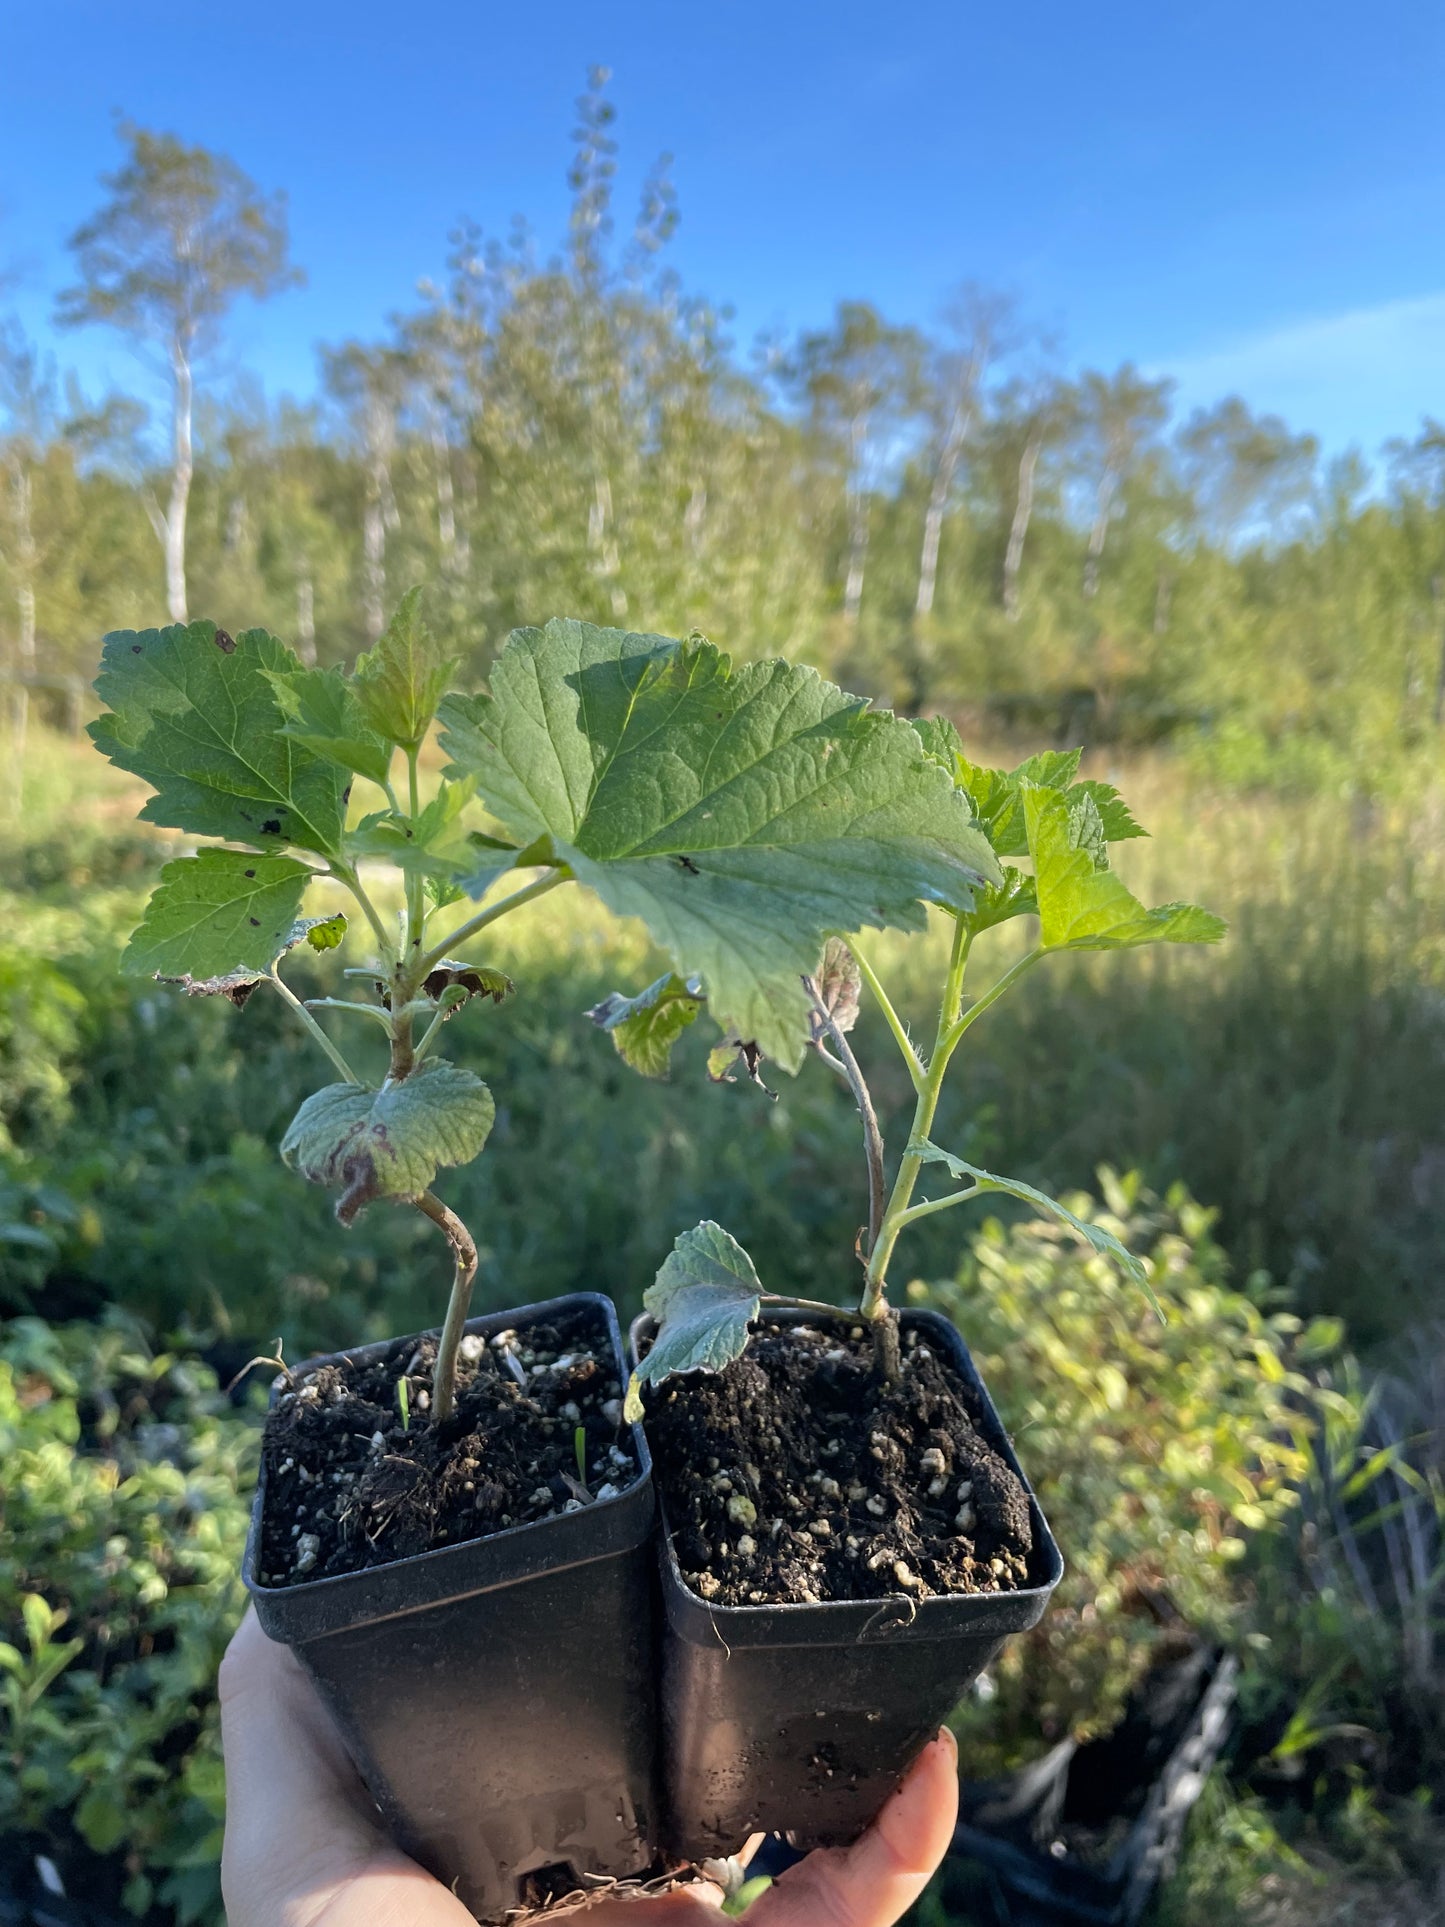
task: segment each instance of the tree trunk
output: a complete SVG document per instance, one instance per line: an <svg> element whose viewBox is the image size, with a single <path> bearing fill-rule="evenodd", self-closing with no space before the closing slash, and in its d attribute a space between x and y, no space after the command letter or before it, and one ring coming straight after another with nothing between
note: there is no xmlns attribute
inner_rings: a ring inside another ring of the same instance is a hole
<svg viewBox="0 0 1445 1927"><path fill-rule="evenodd" d="M1035 475L1042 448L1042 435L1037 433L1028 438L1020 460L1015 507L1011 524L1004 563L1002 592L1005 614L1010 621L1017 621L1019 612L1019 581L1024 545L1031 518L1035 488Z"/></svg>
<svg viewBox="0 0 1445 1927"><path fill-rule="evenodd" d="M844 615L849 624L856 624L860 613L869 537L868 504L861 470L862 454L866 439L869 416L866 412L854 417L850 429L850 455L848 491L849 557L845 586Z"/></svg>
<svg viewBox="0 0 1445 1927"><path fill-rule="evenodd" d="M434 461L438 522L438 534L443 569L455 571L457 559L454 491L451 467L451 451L439 411L432 410L430 424L430 438Z"/></svg>
<svg viewBox="0 0 1445 1927"><path fill-rule="evenodd" d="M1432 715L1433 724L1437 731L1445 727L1445 577L1437 575L1432 581L1432 594L1440 620L1440 643Z"/></svg>
<svg viewBox="0 0 1445 1927"><path fill-rule="evenodd" d="M597 554L597 573L606 581L613 615L620 619L628 614L628 599L619 579L621 570L620 553L615 536L610 480L604 473L594 473L594 500L589 510L589 540Z"/></svg>
<svg viewBox="0 0 1445 1927"><path fill-rule="evenodd" d="M368 638L375 644L384 630L386 585L385 558L387 528L397 526L399 520L391 488L389 460L395 428L386 402L376 395L368 398L365 425L368 465L368 489L363 518L363 618Z"/></svg>
<svg viewBox="0 0 1445 1927"><path fill-rule="evenodd" d="M11 471L17 531L16 556L18 579L16 593L18 626L16 668L19 679L10 686L10 761L7 802L8 813L18 818L22 807L29 715L29 683L24 679L34 673L37 659L35 577L38 557L33 528L33 502L31 478L22 456Z"/></svg>
<svg viewBox="0 0 1445 1927"><path fill-rule="evenodd" d="M188 501L193 473L192 418L193 396L192 374L186 346L178 338L172 345L173 391L173 470L169 504L165 519L165 556L168 611L172 622L183 623L188 620L186 577L186 538Z"/></svg>
<svg viewBox="0 0 1445 1927"><path fill-rule="evenodd" d="M1156 580L1156 601L1153 625L1153 632L1156 637L1162 637L1167 631L1172 603L1174 580L1172 573L1160 568Z"/></svg>
<svg viewBox="0 0 1445 1927"><path fill-rule="evenodd" d="M961 394L954 408L939 455L926 512L915 609L916 616L927 617L933 609L942 528L947 505L972 416L971 399Z"/></svg>
<svg viewBox="0 0 1445 1927"><path fill-rule="evenodd" d="M311 575L303 570L298 576L296 587L297 620L297 653L301 661L308 666L314 666L317 660L316 651L314 613L314 587Z"/></svg>
<svg viewBox="0 0 1445 1927"><path fill-rule="evenodd" d="M1106 543L1110 515L1118 484L1118 473L1110 466L1105 470L1100 482L1096 503L1096 513L1090 536L1084 569L1083 594L1086 599L1093 599L1098 589L1100 566Z"/></svg>

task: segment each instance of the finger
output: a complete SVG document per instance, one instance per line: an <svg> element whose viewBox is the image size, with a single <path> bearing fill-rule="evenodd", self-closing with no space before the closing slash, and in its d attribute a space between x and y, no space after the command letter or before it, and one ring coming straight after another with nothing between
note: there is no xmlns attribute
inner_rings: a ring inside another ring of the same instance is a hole
<svg viewBox="0 0 1445 1927"><path fill-rule="evenodd" d="M947 1728L924 1751L899 1790L887 1802L872 1825L851 1848L816 1851L786 1873L747 1912L749 1927L889 1927L919 1898L947 1851L956 1821L958 1791L956 1743Z"/></svg>

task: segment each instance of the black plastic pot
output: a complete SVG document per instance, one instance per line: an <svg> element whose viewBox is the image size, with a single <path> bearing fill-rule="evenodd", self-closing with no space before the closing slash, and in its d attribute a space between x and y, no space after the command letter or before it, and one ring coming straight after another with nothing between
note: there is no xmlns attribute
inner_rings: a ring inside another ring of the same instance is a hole
<svg viewBox="0 0 1445 1927"><path fill-rule="evenodd" d="M666 1618L661 1673L665 1805L662 1837L669 1851L688 1859L726 1855L756 1831L784 1833L800 1848L850 1843L865 1828L967 1688L1011 1635L1037 1624L1064 1569L1058 1549L1031 1491L1033 1585L1022 1591L934 1597L720 1608L709 1605L684 1582L662 1505L661 1587ZM903 1311L903 1330L917 1329L958 1370L979 1432L1022 1479L1023 1474L962 1339L950 1322L933 1312ZM632 1327L633 1355L652 1322L640 1318ZM817 1324L817 1314L782 1312L782 1322Z"/></svg>
<svg viewBox="0 0 1445 1927"><path fill-rule="evenodd" d="M656 1819L652 1532L655 1504L650 1455L640 1427L632 1428L641 1476L627 1491L574 1512L354 1573L274 1589L257 1582L265 1476L256 1496L242 1574L265 1632L292 1648L319 1688L395 1840L483 1918L582 1883L581 1875L631 1876L651 1863ZM624 1378L616 1310L603 1295L577 1294L468 1322L467 1331L485 1335L591 1307L606 1325ZM372 1346L315 1363L375 1357L388 1347Z"/></svg>

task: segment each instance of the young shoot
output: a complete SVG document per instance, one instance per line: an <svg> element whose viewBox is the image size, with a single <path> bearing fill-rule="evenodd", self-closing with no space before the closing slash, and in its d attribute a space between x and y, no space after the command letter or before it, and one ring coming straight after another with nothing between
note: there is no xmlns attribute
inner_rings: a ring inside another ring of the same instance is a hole
<svg viewBox="0 0 1445 1927"><path fill-rule="evenodd" d="M948 960L938 991L933 1043L926 1056L915 1047L883 983L861 954L834 936L822 948L818 964L805 978L812 1050L849 1089L863 1125L869 1215L856 1244L865 1272L857 1310L872 1331L877 1370L894 1382L902 1371L896 1317L887 1297L889 1268L901 1233L922 1218L990 1194L1012 1196L1049 1215L1126 1271L1154 1300L1145 1266L1110 1233L1027 1183L981 1169L932 1142L932 1131L945 1079L972 1026L1048 955L1083 950L1121 950L1158 942L1216 943L1226 933L1222 921L1205 910L1179 902L1149 910L1131 894L1110 867L1109 846L1145 834L1111 784L1078 778L1080 752L1040 754L1005 772L970 764L952 725L937 719L913 725L930 761L948 774L993 858L985 880L940 902L951 928ZM762 1303L792 1303L763 1292L750 1258L721 1227L707 1221L681 1236L644 1299L658 1326L654 1344L629 1385L629 1414L641 1416L640 1383L690 1369L718 1369L742 1353ZM912 1127L890 1182L884 1144L870 1090L849 1042L864 986L878 1004L916 1095ZM1032 941L970 1002L965 986L977 938L1019 919L1028 919ZM918 1186L932 1175L952 1181L952 1188L917 1198Z"/></svg>
<svg viewBox="0 0 1445 1927"><path fill-rule="evenodd" d="M101 752L152 787L143 817L201 840L203 847L168 864L122 959L124 969L243 1006L263 983L286 1005L335 1074L299 1106L280 1147L291 1168L334 1191L343 1227L378 1200L414 1208L436 1226L452 1254L452 1281L427 1398L416 1398L418 1424L446 1425L456 1410L458 1359L479 1258L467 1225L432 1189L439 1170L467 1165L484 1150L495 1117L494 1096L479 1076L441 1054L448 1025L512 994L511 979L469 949L496 925L568 882L591 890L613 913L641 920L668 961L668 973L637 998L610 999L594 1013L626 1060L663 1076L673 1043L705 1008L725 1041L713 1054L716 1078L769 1059L794 1072L817 1041L814 976L828 935L865 928L921 929L927 902L969 907L1001 874L969 797L913 730L797 665L774 660L739 666L697 634L682 642L560 619L513 634L494 661L485 693L451 691L458 665L427 628L416 589L355 667L309 667L263 629L232 635L207 621L107 636L98 691L107 708L90 730ZM301 998L281 973L297 951L329 951L346 940L345 995Z"/></svg>

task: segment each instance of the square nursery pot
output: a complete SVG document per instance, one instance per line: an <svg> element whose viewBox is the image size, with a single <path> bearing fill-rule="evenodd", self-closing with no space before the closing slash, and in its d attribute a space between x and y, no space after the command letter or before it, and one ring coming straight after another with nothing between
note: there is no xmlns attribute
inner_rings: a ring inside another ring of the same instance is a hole
<svg viewBox="0 0 1445 1927"><path fill-rule="evenodd" d="M714 1607L685 1584L660 1495L663 1626L661 1677L665 1847L676 1856L695 1859L733 1854L754 1831L781 1833L801 1849L851 1843L863 1831L976 1677L990 1664L1007 1638L1038 1623L1064 1570L1061 1555L961 1336L949 1321L933 1311L902 1310L903 1331L918 1330L961 1377L978 1432L1026 1484L1034 1539L1030 1587L1009 1592L942 1595L916 1602L904 1596L850 1602ZM782 1311L768 1314L782 1323L817 1323L817 1314ZM632 1355L653 1326L644 1316L632 1326Z"/></svg>
<svg viewBox="0 0 1445 1927"><path fill-rule="evenodd" d="M242 1574L266 1634L291 1648L315 1682L395 1841L484 1918L584 1884L583 1876L632 1877L653 1861L656 1820L652 1535L655 1503L650 1454L639 1425L631 1428L641 1476L624 1492L581 1509L357 1572L273 1588L259 1582L264 1473L254 1503ZM613 1346L619 1379L626 1377L615 1307L606 1297L588 1292L470 1320L465 1330L484 1336L586 1308L595 1310ZM390 1341L308 1362L305 1368L384 1355Z"/></svg>

